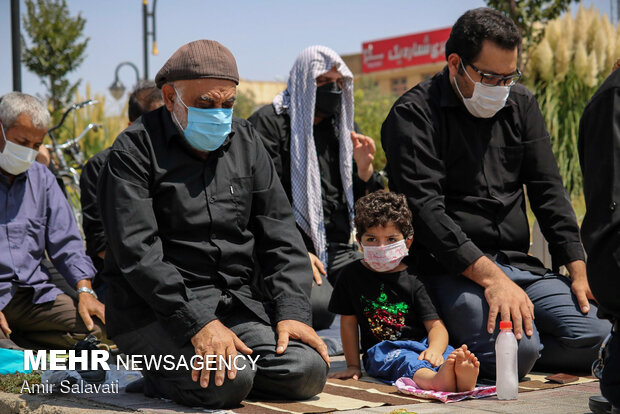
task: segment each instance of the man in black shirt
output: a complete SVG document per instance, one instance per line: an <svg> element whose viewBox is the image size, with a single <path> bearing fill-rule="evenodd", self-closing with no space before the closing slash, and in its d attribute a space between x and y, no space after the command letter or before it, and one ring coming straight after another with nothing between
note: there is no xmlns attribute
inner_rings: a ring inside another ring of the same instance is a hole
<svg viewBox="0 0 620 414"><path fill-rule="evenodd" d="M101 302L105 303L105 291L99 275L103 269L103 261L106 249L106 241L103 227L97 205L96 193L98 177L107 159L110 148L106 148L90 158L84 167L80 176L80 188L82 211L82 224L84 232L86 245L86 252L92 260L98 273L93 282L93 286ZM163 106L163 99L160 91L153 81L140 81L129 97L128 110L129 126L137 119L144 114Z"/></svg>
<svg viewBox="0 0 620 414"><path fill-rule="evenodd" d="M620 87L620 72L617 68L619 61L612 73L593 96L586 107L580 123L579 138L579 154L584 180L585 201L587 210L581 229L585 248L588 254L588 279L594 295L600 305L600 316L612 320L614 324L614 332L607 346L607 359L604 364L601 381L601 393L612 403L616 410L620 413L620 338L618 333L620 316L620 219L616 210L620 210L617 203L620 198L620 173L617 168L620 163L620 136L618 132Z"/></svg>
<svg viewBox="0 0 620 414"><path fill-rule="evenodd" d="M107 240L104 277L109 286L107 291L109 334L125 354L173 355L176 359L198 357L230 360L240 352L256 359L256 370L244 358L239 369L218 364L210 375L207 363L203 369L168 371L163 369L146 371L144 390L146 395L161 396L188 405L215 408L235 406L251 392L254 398L306 399L322 391L328 367L327 347L311 328L310 295L311 267L288 202L271 161L256 132L246 120L231 119L239 73L232 53L216 41L200 40L182 46L164 65L155 78L166 106L143 116L117 137L99 181L98 200Z"/></svg>
<svg viewBox="0 0 620 414"><path fill-rule="evenodd" d="M310 46L300 53L291 69L287 89L277 96L272 103L261 108L248 119L258 131L274 163L278 174L293 208L297 224L304 241L313 266L314 281L311 294L313 315L313 327L318 330L330 327L335 315L326 310L341 268L361 257L351 238L354 201L367 193L383 188L383 179L372 169L375 147L372 138L360 134L353 120L353 75L339 55L325 46ZM325 280L320 275L328 275Z"/></svg>
<svg viewBox="0 0 620 414"><path fill-rule="evenodd" d="M482 377L495 377L494 335L498 313L501 320L512 320L519 346L519 375L524 376L533 366L542 351L539 367L551 370L588 370L596 355L597 349L609 329L609 323L596 319L596 307L587 301L592 298L588 284L582 248L575 216L562 182L540 110L531 92L516 82L521 77L516 63L521 40L516 24L499 12L487 7L468 11L456 21L446 46L447 67L440 73L410 90L395 103L382 128L382 141L388 161L387 169L391 189L406 194L412 211L417 232L413 250L418 268L434 293L451 338L457 344L465 343L480 359ZM531 205L549 245L556 269L563 265L568 269L570 279L548 270L535 258L528 255L529 235L524 185Z"/></svg>

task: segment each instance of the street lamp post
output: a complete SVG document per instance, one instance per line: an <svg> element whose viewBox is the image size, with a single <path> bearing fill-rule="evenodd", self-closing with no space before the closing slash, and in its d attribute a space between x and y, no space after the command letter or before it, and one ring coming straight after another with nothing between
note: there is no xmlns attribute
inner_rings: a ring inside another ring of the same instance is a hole
<svg viewBox="0 0 620 414"><path fill-rule="evenodd" d="M136 76L136 86L140 80L139 71L136 65L129 61L125 61L118 64L115 70L115 77L113 82L109 89L110 94L117 100L121 98L124 93L126 88L122 83L119 78L119 71L121 67L127 65L131 67L135 70Z"/></svg>
<svg viewBox="0 0 620 414"><path fill-rule="evenodd" d="M13 85L13 91L21 91L21 52L20 29L19 4L19 0L11 0L11 28L12 50L12 63Z"/></svg>
<svg viewBox="0 0 620 414"><path fill-rule="evenodd" d="M153 55L157 55L158 53L156 38L156 31L155 12L157 0L153 0L153 5L151 13L148 10L148 0L143 0L143 48L144 70L144 80L148 79L149 75L148 66L148 36L151 35L153 44L152 51ZM151 19L151 29L149 32L148 21L149 16Z"/></svg>

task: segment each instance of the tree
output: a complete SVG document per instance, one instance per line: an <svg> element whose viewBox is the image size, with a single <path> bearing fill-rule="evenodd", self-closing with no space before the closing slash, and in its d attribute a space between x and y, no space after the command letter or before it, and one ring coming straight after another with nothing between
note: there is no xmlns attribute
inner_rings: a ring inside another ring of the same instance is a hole
<svg viewBox="0 0 620 414"><path fill-rule="evenodd" d="M54 117L56 116L75 94L80 81L73 84L66 78L67 74L75 70L85 59L85 51L90 38L81 39L86 20L79 14L75 17L71 17L65 0L26 0L27 13L23 18L24 28L30 39L31 47L26 46L26 42L22 36L23 51L22 60L29 70L38 75L47 89L47 97Z"/></svg>
<svg viewBox="0 0 620 414"><path fill-rule="evenodd" d="M363 134L373 138L375 142L376 150L373 166L376 171L383 169L386 163L386 157L381 144L381 127L391 108L398 97L390 94L382 93L373 78L366 78L356 81L355 86L354 98L355 106L355 120Z"/></svg>
<svg viewBox="0 0 620 414"><path fill-rule="evenodd" d="M547 22L556 18L566 11L574 0L485 0L488 6L503 12L509 16L515 23L520 32L523 39L523 50L527 53L530 47L537 44L542 36Z"/></svg>
<svg viewBox="0 0 620 414"><path fill-rule="evenodd" d="M237 90L236 100L234 106L234 115L235 117L247 119L256 110L257 105L255 99L255 95L253 91L249 89L246 90L238 89Z"/></svg>

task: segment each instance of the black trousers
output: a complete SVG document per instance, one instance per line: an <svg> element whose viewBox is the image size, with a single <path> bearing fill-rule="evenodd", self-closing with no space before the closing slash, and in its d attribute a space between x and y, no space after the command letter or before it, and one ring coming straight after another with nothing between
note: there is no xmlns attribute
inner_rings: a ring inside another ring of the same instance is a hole
<svg viewBox="0 0 620 414"><path fill-rule="evenodd" d="M600 382L601 394L615 407L620 409L620 333L617 328L607 346L607 354L608 356L604 366L602 378ZM618 321L615 326L618 326Z"/></svg>
<svg viewBox="0 0 620 414"><path fill-rule="evenodd" d="M335 285L340 275L341 270L347 265L352 262L362 258L363 254L357 250L357 245L344 244L340 243L330 243L328 250L328 262L327 277L322 277L322 285L312 284L311 296L313 319L313 328L316 330L326 329L330 327L336 315L328 311L328 305Z"/></svg>
<svg viewBox="0 0 620 414"><path fill-rule="evenodd" d="M201 388L198 382L192 382L191 371L183 369L177 371L159 370L143 371L145 379L145 396L169 398L180 404L195 407L199 406L213 409L218 408L233 408L239 406L240 402L248 396L258 399L304 400L312 397L321 392L325 384L328 366L315 349L299 341L291 340L284 354L280 355L275 354L277 336L274 328L259 319L242 305L223 296L217 314L220 321L229 328L249 347L253 350L252 359L258 356L256 363L256 370L252 370L249 361L240 360L238 365L245 365L244 369L238 370L236 378L232 381L227 378L220 387L215 386L214 370L207 388ZM188 362L195 354L193 345L189 342L180 347L173 342L162 325L156 322L131 332L117 335L113 338L121 351L129 355L174 355L176 361L182 354Z"/></svg>

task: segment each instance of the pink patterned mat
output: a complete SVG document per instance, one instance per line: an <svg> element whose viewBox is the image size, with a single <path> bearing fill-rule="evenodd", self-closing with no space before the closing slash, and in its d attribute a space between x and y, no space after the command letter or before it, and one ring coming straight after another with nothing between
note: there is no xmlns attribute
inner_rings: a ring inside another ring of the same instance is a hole
<svg viewBox="0 0 620 414"><path fill-rule="evenodd" d="M415 382L411 378L401 377L393 384L401 393L411 395L422 398L439 400L445 403L460 401L466 399L476 399L496 395L496 386L478 387L471 391L463 392L446 392L430 390L425 390L418 388Z"/></svg>

